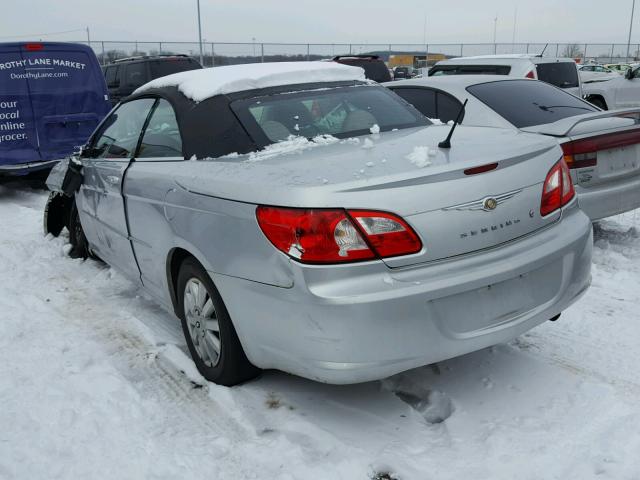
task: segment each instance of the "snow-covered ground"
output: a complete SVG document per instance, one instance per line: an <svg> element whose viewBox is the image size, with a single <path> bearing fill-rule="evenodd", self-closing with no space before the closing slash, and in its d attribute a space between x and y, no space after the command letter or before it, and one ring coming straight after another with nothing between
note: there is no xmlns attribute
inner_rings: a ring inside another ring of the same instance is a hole
<svg viewBox="0 0 640 480"><path fill-rule="evenodd" d="M640 479L640 210L605 221L597 225L592 287L586 296L554 323L548 322L508 345L502 345L374 383L352 386L329 386L270 371L256 381L231 389L203 382L187 356L178 321L155 305L115 272L98 262L73 260L66 256L65 238L45 238L42 233L42 213L46 194L27 187L0 187L0 479L98 479L346 479L388 478L411 479Z"/></svg>

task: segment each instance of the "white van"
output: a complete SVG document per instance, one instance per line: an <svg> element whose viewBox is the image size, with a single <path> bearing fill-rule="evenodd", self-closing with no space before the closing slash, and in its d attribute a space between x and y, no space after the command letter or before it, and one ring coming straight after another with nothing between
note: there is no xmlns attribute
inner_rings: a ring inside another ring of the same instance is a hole
<svg viewBox="0 0 640 480"><path fill-rule="evenodd" d="M429 72L429 76L471 74L486 74L505 75L523 78L537 79L549 83L577 96L582 98L582 88L575 61L569 58L546 57L530 54L512 54L510 55L492 55L455 58L438 62Z"/></svg>

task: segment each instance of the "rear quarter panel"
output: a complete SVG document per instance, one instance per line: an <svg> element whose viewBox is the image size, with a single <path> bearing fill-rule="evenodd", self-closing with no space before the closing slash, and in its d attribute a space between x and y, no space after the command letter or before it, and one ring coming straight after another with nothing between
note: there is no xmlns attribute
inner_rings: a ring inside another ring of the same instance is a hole
<svg viewBox="0 0 640 480"><path fill-rule="evenodd" d="M192 193L180 186L169 172L173 169L179 169L184 161L168 162L136 161L129 169L124 186L130 233L145 286L156 296L164 299L165 303L170 304L167 263L173 250L177 248L184 249L196 258L208 272L238 277L282 287L290 287L292 283L289 260L272 246L260 230L255 215L255 205Z"/></svg>

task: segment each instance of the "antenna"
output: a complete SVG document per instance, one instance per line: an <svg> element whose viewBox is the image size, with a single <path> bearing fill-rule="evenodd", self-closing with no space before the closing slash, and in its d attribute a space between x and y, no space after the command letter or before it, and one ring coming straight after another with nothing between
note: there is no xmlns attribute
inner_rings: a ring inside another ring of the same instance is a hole
<svg viewBox="0 0 640 480"><path fill-rule="evenodd" d="M456 127L460 122L463 114L465 110L466 105L468 101L468 97L462 105L458 113L450 131L445 140L439 142L438 147L441 148L447 148L445 149L451 148L451 143L450 141L453 133Z"/></svg>
<svg viewBox="0 0 640 480"><path fill-rule="evenodd" d="M541 52L537 55L536 56L541 58L546 50L549 44L547 43Z"/></svg>

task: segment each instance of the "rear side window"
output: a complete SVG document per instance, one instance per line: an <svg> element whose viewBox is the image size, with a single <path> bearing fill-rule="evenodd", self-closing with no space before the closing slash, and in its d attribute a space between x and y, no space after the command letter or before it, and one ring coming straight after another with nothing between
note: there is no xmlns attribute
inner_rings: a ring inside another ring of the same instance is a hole
<svg viewBox="0 0 640 480"><path fill-rule="evenodd" d="M416 109L429 118L438 118L436 107L436 93L434 90L425 88L396 88L392 90L409 103L413 105Z"/></svg>
<svg viewBox="0 0 640 480"><path fill-rule="evenodd" d="M106 68L105 73L105 80L107 84L108 87L112 87L116 86L119 82L118 75L117 77L118 67L116 66L111 66Z"/></svg>
<svg viewBox="0 0 640 480"><path fill-rule="evenodd" d="M439 66L435 65L428 73L429 76L454 75L475 74L502 75L510 75L511 67L507 65L443 65Z"/></svg>
<svg viewBox="0 0 640 480"><path fill-rule="evenodd" d="M536 65L537 75L539 80L546 82L561 88L571 88L579 86L579 82L577 70L575 63L571 62L558 62L556 63L542 63Z"/></svg>
<svg viewBox="0 0 640 480"><path fill-rule="evenodd" d="M151 79L155 79L164 76L179 72L200 69L201 67L197 62L190 58L169 58L162 60L153 60L149 62Z"/></svg>
<svg viewBox="0 0 640 480"><path fill-rule="evenodd" d="M520 128L551 123L564 118L597 111L594 107L581 99L543 82L532 80L513 80L478 84L467 87L467 91L484 103L515 126Z"/></svg>
<svg viewBox="0 0 640 480"><path fill-rule="evenodd" d="M438 118L445 123L452 120L455 120L462 106L460 102L449 95L441 93L438 93L437 98Z"/></svg>
<svg viewBox="0 0 640 480"><path fill-rule="evenodd" d="M394 92L413 105L416 109L429 118L438 119L443 122L455 120L462 106L458 100L446 93L427 88L404 88L393 88Z"/></svg>
<svg viewBox="0 0 640 480"><path fill-rule="evenodd" d="M155 107L144 134L137 157L138 158L178 157L182 157L182 141L177 121L174 110L170 103L164 99L160 99Z"/></svg>
<svg viewBox="0 0 640 480"><path fill-rule="evenodd" d="M144 62L139 62L126 65L125 76L125 84L130 87L138 87L142 85L147 82L146 75L146 66Z"/></svg>

